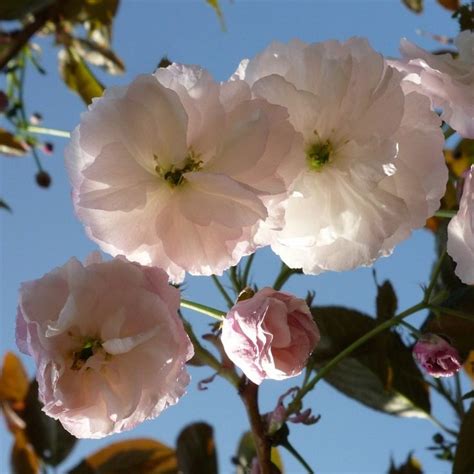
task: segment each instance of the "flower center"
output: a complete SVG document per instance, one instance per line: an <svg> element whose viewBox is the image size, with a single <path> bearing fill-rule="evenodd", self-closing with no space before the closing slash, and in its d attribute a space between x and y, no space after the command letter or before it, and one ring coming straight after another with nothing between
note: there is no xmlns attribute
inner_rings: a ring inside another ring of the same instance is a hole
<svg viewBox="0 0 474 474"><path fill-rule="evenodd" d="M102 342L98 339L86 339L82 346L78 351L74 351L72 355L73 357L73 361L71 367L72 370L79 370L83 367L87 360L95 354L102 349Z"/></svg>
<svg viewBox="0 0 474 474"><path fill-rule="evenodd" d="M197 171L201 169L203 163L202 160L199 160L200 155L190 149L187 154L184 161L184 165L180 168L176 167L173 165L167 169L165 169L159 165L158 161L158 157L154 154L155 163L156 161L155 169L156 173L168 183L171 187L175 187L181 185L185 180L183 175L188 172Z"/></svg>
<svg viewBox="0 0 474 474"><path fill-rule="evenodd" d="M307 161L308 165L311 170L320 171L324 165L331 161L331 157L333 150L332 144L328 141L324 142L317 142L312 144L307 147L306 152Z"/></svg>

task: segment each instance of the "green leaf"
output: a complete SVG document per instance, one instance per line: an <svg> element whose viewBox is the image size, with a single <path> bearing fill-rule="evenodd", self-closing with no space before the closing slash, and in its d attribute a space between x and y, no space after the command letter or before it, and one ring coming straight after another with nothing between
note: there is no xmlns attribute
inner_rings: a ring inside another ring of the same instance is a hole
<svg viewBox="0 0 474 474"><path fill-rule="evenodd" d="M402 0L405 5L412 11L416 13L421 13L423 10L423 0Z"/></svg>
<svg viewBox="0 0 474 474"><path fill-rule="evenodd" d="M103 69L110 74L122 74L125 70L125 66L121 59L110 49L88 39L80 38L75 40L74 44L79 55L88 62L93 65Z"/></svg>
<svg viewBox="0 0 474 474"><path fill-rule="evenodd" d="M54 0L2 0L0 3L0 20L16 20L21 19L28 14L33 14L39 10L53 3Z"/></svg>
<svg viewBox="0 0 474 474"><path fill-rule="evenodd" d="M415 458L413 456L410 452L406 460L403 464L396 468L392 458L388 474L421 474L423 473L420 462Z"/></svg>
<svg viewBox="0 0 474 474"><path fill-rule="evenodd" d="M27 152L28 148L24 142L16 138L13 134L2 128L0 128L0 153L8 156L17 157L24 156Z"/></svg>
<svg viewBox="0 0 474 474"><path fill-rule="evenodd" d="M71 470L67 474L178 474L176 455L175 451L171 448L157 441L150 439L135 439L114 443L98 451L85 459Z"/></svg>
<svg viewBox="0 0 474 474"><path fill-rule="evenodd" d="M377 319L380 323L390 319L394 317L396 313L398 304L396 294L390 281L389 280L385 280L382 285L378 286L378 292L376 300L377 315Z"/></svg>
<svg viewBox="0 0 474 474"><path fill-rule="evenodd" d="M59 53L59 66L61 75L64 81L69 88L78 93L86 104L90 104L94 97L99 97L103 94L104 87L93 74L83 60L79 55L76 50L72 48L68 48L67 50L61 50Z"/></svg>
<svg viewBox="0 0 474 474"><path fill-rule="evenodd" d="M453 474L465 474L474 472L474 451L473 447L474 433L474 403L472 403L468 412L464 416L462 421L458 438L458 444L455 455L453 469Z"/></svg>
<svg viewBox="0 0 474 474"><path fill-rule="evenodd" d="M236 474L248 474L252 465L252 461L257 455L253 437L251 432L247 432L242 435L239 443L235 460L237 463L236 470ZM271 447L271 461L282 473L284 472L282 460L279 451L276 447Z"/></svg>
<svg viewBox="0 0 474 474"><path fill-rule="evenodd" d="M59 421L53 419L46 415L42 410L42 405L38 399L38 385L36 381L32 381L30 385L25 401L25 408L22 416L26 424L25 432L37 455L46 463L55 467L64 460L69 454L78 440L63 428Z"/></svg>
<svg viewBox="0 0 474 474"><path fill-rule="evenodd" d="M187 426L180 433L177 440L177 447L178 469L184 474L217 474L217 459L212 427L204 422L199 422Z"/></svg>
<svg viewBox="0 0 474 474"><path fill-rule="evenodd" d="M374 409L396 416L406 416L429 417L430 404L428 387L413 359L410 348L406 347L396 333L387 331L371 339L332 369L326 376L325 380L344 394ZM313 354L312 359L316 370L321 368L335 356L365 334L375 328L377 324L374 319L357 311L341 307L314 307L312 311L321 332L321 340Z"/></svg>

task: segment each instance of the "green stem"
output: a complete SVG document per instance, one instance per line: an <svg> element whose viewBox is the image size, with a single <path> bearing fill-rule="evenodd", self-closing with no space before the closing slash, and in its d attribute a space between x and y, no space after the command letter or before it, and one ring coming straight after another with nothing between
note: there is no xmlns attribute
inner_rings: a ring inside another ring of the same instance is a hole
<svg viewBox="0 0 474 474"><path fill-rule="evenodd" d="M56 129L41 127L29 125L29 126L25 127L28 132L33 133L47 135L64 138L70 138L71 134L70 132Z"/></svg>
<svg viewBox="0 0 474 474"><path fill-rule="evenodd" d="M273 287L276 291L280 290L292 275L297 273L301 273L301 269L297 269L289 268L286 264L282 263L280 272L275 281L273 285Z"/></svg>
<svg viewBox="0 0 474 474"><path fill-rule="evenodd" d="M439 210L435 212L434 216L440 218L447 218L449 219L455 216L457 212L458 211L452 210Z"/></svg>
<svg viewBox="0 0 474 474"><path fill-rule="evenodd" d="M287 439L286 442L281 445L294 456L307 471L308 474L314 474L314 472L307 462L304 459L289 442Z"/></svg>
<svg viewBox="0 0 474 474"><path fill-rule="evenodd" d="M457 432L448 428L433 415L431 413L429 416L430 421L438 427L446 432L452 436L456 438L457 438L458 434Z"/></svg>
<svg viewBox="0 0 474 474"><path fill-rule="evenodd" d="M438 314L442 313L457 317L468 320L472 322L474 322L474 315L467 314L457 310L451 308L440 306L428 305L427 308Z"/></svg>
<svg viewBox="0 0 474 474"><path fill-rule="evenodd" d="M252 253L248 258L245 265L243 274L242 279L243 284L246 286L248 286L248 282L250 270L254 259L255 253Z"/></svg>
<svg viewBox="0 0 474 474"><path fill-rule="evenodd" d="M402 321L401 320L400 325L404 326L413 333L413 335L419 338L424 334L412 325L411 324L406 322L407 321Z"/></svg>
<svg viewBox="0 0 474 474"><path fill-rule="evenodd" d="M218 290L226 301L227 304L230 309L234 304L233 300L232 299L228 294L216 275L211 275L211 277Z"/></svg>
<svg viewBox="0 0 474 474"><path fill-rule="evenodd" d="M444 259L446 255L446 249L441 254L433 270L431 277L430 283L425 292L423 302L427 304L430 303L432 293L434 289L438 279L438 277L441 271Z"/></svg>
<svg viewBox="0 0 474 474"><path fill-rule="evenodd" d="M24 87L26 68L26 57L27 53L24 49L19 58L18 63L20 67L20 77L18 89L19 94L20 112L21 117L23 123L21 128L25 130L28 126L28 122L24 106ZM42 172L43 170L39 157L37 153L35 145L31 144L31 149L32 155L37 166L39 172Z"/></svg>
<svg viewBox="0 0 474 474"><path fill-rule="evenodd" d="M204 314L220 321L225 317L226 313L205 305L188 300L182 299L180 303L181 307L193 310L202 314Z"/></svg>
<svg viewBox="0 0 474 474"><path fill-rule="evenodd" d="M306 394L313 389L316 384L323 378L340 362L370 339L382 332L398 324L407 317L417 312L426 308L427 306L423 301L413 306L394 317L384 322L365 334L350 345L327 363L305 386L301 387L294 399L290 404L288 408L288 413L297 412L301 405L301 401Z"/></svg>
<svg viewBox="0 0 474 474"><path fill-rule="evenodd" d="M465 414L464 406L462 398L462 391L460 377L458 372L454 376L455 385L456 403L458 407L458 413L460 416L460 421L462 420Z"/></svg>
<svg viewBox="0 0 474 474"><path fill-rule="evenodd" d="M444 136L445 140L446 140L452 136L456 131L450 127L448 129L444 131Z"/></svg>

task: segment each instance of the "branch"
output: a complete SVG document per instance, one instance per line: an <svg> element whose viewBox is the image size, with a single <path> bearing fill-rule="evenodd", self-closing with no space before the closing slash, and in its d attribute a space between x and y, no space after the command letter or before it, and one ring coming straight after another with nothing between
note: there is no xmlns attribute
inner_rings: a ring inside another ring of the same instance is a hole
<svg viewBox="0 0 474 474"><path fill-rule="evenodd" d="M12 38L12 45L4 49L0 56L0 70L2 70L8 63L11 59L15 57L36 33L41 30L51 16L57 5L49 5L36 14L33 22L27 25Z"/></svg>
<svg viewBox="0 0 474 474"><path fill-rule="evenodd" d="M251 381L243 382L243 383L240 393L241 398L245 406L250 424L259 463L260 470L260 474L275 474L275 467L271 461L271 446L270 441L266 435L266 429L259 411L258 402L258 386Z"/></svg>

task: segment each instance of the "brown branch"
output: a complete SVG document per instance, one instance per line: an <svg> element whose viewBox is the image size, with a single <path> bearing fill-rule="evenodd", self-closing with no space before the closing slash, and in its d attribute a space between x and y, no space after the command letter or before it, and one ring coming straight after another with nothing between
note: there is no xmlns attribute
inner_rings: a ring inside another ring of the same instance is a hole
<svg viewBox="0 0 474 474"><path fill-rule="evenodd" d="M10 60L15 57L35 34L44 27L49 18L51 17L56 6L54 5L50 5L35 14L34 21L28 24L11 38L11 45L7 46L0 54L0 70L3 70Z"/></svg>
<svg viewBox="0 0 474 474"><path fill-rule="evenodd" d="M275 474L278 470L271 461L271 445L266 433L265 425L259 412L258 401L258 386L252 382L248 381L244 381L240 391L240 395L244 403L250 423L260 468L260 474Z"/></svg>

